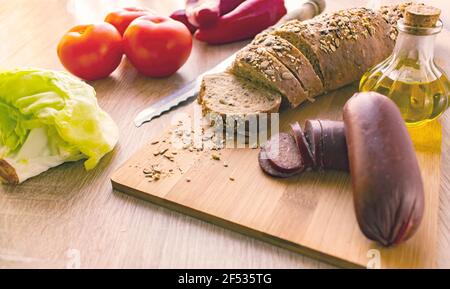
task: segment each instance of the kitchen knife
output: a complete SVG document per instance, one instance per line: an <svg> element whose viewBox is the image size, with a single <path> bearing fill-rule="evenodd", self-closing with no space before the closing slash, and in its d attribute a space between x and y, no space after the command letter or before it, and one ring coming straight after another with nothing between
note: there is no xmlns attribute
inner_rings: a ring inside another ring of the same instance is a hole
<svg viewBox="0 0 450 289"><path fill-rule="evenodd" d="M139 127L146 123L186 101L197 97L198 95L202 79L207 74L212 74L225 71L232 63L235 57L236 53L235 53L223 61L213 68L198 76L197 78L190 82L174 93L168 96L140 112L135 118L134 123L137 127ZM306 2L299 8L292 11L286 15L276 24L279 25L293 19L304 20L310 19L322 13L325 8L325 0L310 0Z"/></svg>

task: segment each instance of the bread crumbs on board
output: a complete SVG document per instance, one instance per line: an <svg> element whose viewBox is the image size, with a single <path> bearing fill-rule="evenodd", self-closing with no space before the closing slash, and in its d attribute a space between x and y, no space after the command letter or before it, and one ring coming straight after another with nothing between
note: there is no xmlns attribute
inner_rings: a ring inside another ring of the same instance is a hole
<svg viewBox="0 0 450 289"><path fill-rule="evenodd" d="M155 182L171 176L175 174L179 174L183 175L185 171L180 164L180 160L188 154L195 154L196 159L200 159L201 155L205 154L209 154L211 159L217 161L221 160L221 155L219 151L223 148L225 142L216 135L212 127L200 127L197 134L191 127L184 126L184 122L178 122L173 129L166 134L160 139L152 141L150 144L154 147L153 158L149 160L150 164L146 165L142 170L142 174L150 182ZM191 178L185 178L186 182L191 182ZM228 163L223 165L228 168Z"/></svg>

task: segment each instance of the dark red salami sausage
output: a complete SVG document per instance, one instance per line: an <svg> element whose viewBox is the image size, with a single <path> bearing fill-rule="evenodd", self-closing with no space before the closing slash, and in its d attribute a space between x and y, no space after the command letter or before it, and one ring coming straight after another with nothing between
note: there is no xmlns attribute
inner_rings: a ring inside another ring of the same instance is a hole
<svg viewBox="0 0 450 289"><path fill-rule="evenodd" d="M395 103L385 96L373 92L356 94L346 104L344 108L344 118L354 200L357 220L362 231L369 239L377 241L386 246L400 243L411 237L417 230L422 219L424 211L424 188L418 163L412 141L403 120L400 112Z"/></svg>
<svg viewBox="0 0 450 289"><path fill-rule="evenodd" d="M322 127L320 121L316 120L307 120L305 123L305 136L309 144L312 155L313 153L314 167L315 169L319 169L323 168L322 153Z"/></svg>
<svg viewBox="0 0 450 289"><path fill-rule="evenodd" d="M302 172L306 169L331 169L348 171L348 161L344 126L343 122L324 120L307 120L305 128L306 136L298 122L291 124L292 135L285 133L281 133L272 137L261 151L259 157L259 163L261 167L267 174L278 177L289 177Z"/></svg>
<svg viewBox="0 0 450 289"><path fill-rule="evenodd" d="M267 155L269 161L278 171L286 173L297 172L304 170L304 166L299 149L295 141L294 137L289 134L285 133L281 133L274 136L266 143L264 149Z"/></svg>
<svg viewBox="0 0 450 289"><path fill-rule="evenodd" d="M259 164L262 170L267 174L274 177L282 178L286 178L291 177L296 175L301 172L295 172L287 173L281 172L274 168L270 161L267 158L266 153L264 149L261 149L259 153L258 158Z"/></svg>
<svg viewBox="0 0 450 289"><path fill-rule="evenodd" d="M344 123L340 121L323 120L319 120L321 125L322 131L322 139L321 143L322 159L323 169L327 170L328 169L345 171L349 171L347 148L345 136L345 130Z"/></svg>
<svg viewBox="0 0 450 289"><path fill-rule="evenodd" d="M309 168L313 168L315 166L314 163L314 157L301 127L299 123L295 122L295 123L291 124L292 133L299 149L304 164L307 169Z"/></svg>

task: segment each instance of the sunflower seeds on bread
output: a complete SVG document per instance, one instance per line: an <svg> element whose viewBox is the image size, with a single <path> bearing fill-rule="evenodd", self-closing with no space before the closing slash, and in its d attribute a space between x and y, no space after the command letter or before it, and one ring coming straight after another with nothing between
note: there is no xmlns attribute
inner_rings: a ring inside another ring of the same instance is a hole
<svg viewBox="0 0 450 289"><path fill-rule="evenodd" d="M313 101L313 97L317 96L323 92L323 85L321 80L316 73L310 62L298 49L285 39L268 33L263 33L255 38L253 42L255 45L264 46L268 52L274 56L283 64L288 68L299 81L306 92L310 101Z"/></svg>
<svg viewBox="0 0 450 289"><path fill-rule="evenodd" d="M391 25L385 21L381 14L365 8L353 8L317 17L311 20L301 22L296 20L291 21L275 29L272 33L287 40L302 52L309 60L313 66L316 73L322 80L326 91L337 89L358 80L369 68L385 59L392 52L395 42L391 34Z"/></svg>
<svg viewBox="0 0 450 289"><path fill-rule="evenodd" d="M238 53L230 71L234 74L241 77L246 78L262 86L279 92L288 99L291 107L296 107L308 98L308 95L300 83L290 70L283 65L277 58L273 56L262 46L251 45L246 47Z"/></svg>

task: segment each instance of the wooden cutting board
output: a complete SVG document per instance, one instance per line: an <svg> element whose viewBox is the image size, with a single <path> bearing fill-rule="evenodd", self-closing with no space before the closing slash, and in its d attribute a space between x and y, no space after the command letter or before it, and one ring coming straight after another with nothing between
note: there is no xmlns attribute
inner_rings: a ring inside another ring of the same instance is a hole
<svg viewBox="0 0 450 289"><path fill-rule="evenodd" d="M194 153L178 152L175 158L182 171L176 170L172 175L155 182L149 182L142 170L151 164L169 162L163 157L153 155L165 147L161 141L157 144L148 144L113 174L112 179L113 187L123 192L180 212L315 258L343 267L367 267L398 268L435 267L440 177L440 161L441 127L437 121L425 127L411 132L413 137L426 189L426 208L424 220L417 234L405 244L392 248L383 248L365 238L359 230L354 213L349 175L342 172L307 172L298 177L287 179L275 179L267 176L260 170L257 159L258 149L225 149L220 152L220 160L211 159L211 152ZM296 109L283 112L280 119L281 131L287 131L289 122L298 121L303 124L304 120L317 118L340 120L342 107L346 101L356 90L356 86L349 86L338 91L319 97L316 102L305 104Z"/></svg>
<svg viewBox="0 0 450 289"><path fill-rule="evenodd" d="M257 150L247 149L223 150L220 162L212 160L208 154L198 156L179 154L180 164L186 171L182 174L178 172L169 178L151 183L144 178L142 168L155 161L160 161L152 155L158 147L149 143L113 174L112 181L114 188L129 194L169 208L300 253L343 267L419 268L436 266L441 154L442 139L450 136L442 136L441 123L435 122L425 127L410 131L414 142L426 190L424 219L417 234L405 244L392 248L383 248L365 238L360 231L356 222L353 207L349 176L343 172L307 173L295 178L281 180L268 177L261 172L257 160ZM287 131L289 122L318 118L324 118L340 120L344 103L356 90L356 86L350 86L317 98L315 103L307 103L294 110L285 111L281 115L281 130ZM436 62L450 74L450 62L448 58L450 47L446 41L450 36L449 30L443 30L436 42ZM223 161L228 162L228 167L224 168Z"/></svg>

